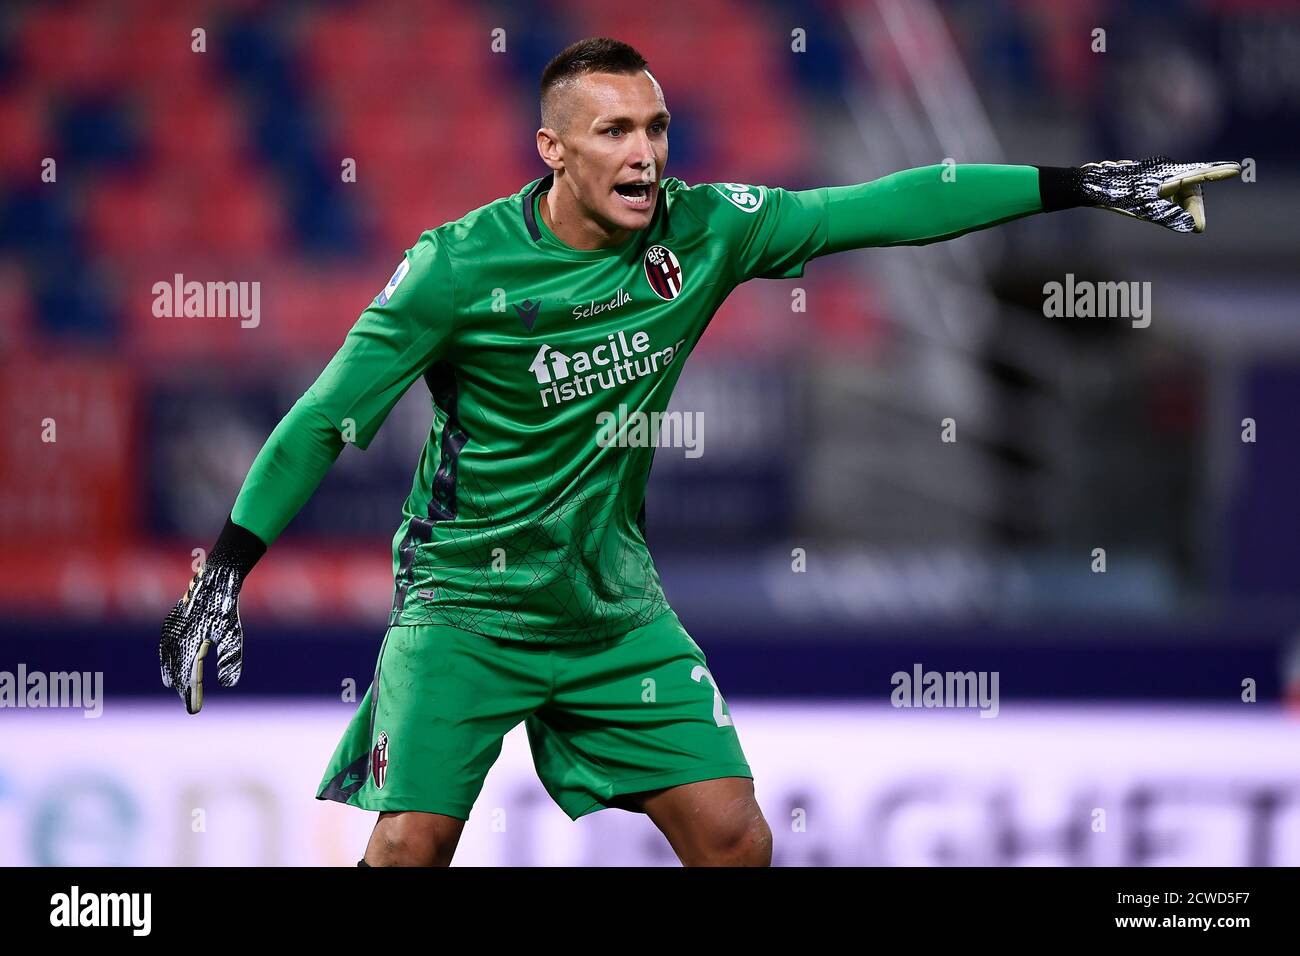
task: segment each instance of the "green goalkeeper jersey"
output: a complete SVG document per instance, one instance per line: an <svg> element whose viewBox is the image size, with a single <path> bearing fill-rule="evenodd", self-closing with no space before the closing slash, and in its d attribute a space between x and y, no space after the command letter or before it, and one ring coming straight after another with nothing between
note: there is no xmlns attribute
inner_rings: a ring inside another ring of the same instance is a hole
<svg viewBox="0 0 1300 956"><path fill-rule="evenodd" d="M552 182L551 175L423 234L347 336L340 350L278 428L254 465L231 515L269 544L307 497L345 441L366 448L392 407L415 380L423 378L431 396L432 423L393 544L395 587L390 624L442 623L493 637L543 643L589 642L617 636L652 620L669 609L645 537L645 490L655 449L651 423L664 411L687 358L731 289L750 278L799 278L808 260L840 249L934 241L1040 210L1037 169L1019 166L958 166L955 183L940 166L907 171L872 183L797 191L732 183L689 184L665 177L652 222L618 247L579 251L561 242L543 222L537 204Z"/></svg>

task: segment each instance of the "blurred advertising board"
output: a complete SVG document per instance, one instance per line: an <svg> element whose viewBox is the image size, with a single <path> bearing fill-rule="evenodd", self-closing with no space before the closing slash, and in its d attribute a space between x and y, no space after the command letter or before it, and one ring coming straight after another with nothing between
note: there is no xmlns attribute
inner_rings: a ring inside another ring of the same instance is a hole
<svg viewBox="0 0 1300 956"><path fill-rule="evenodd" d="M994 720L969 711L897 709L888 706L773 704L737 700L728 704L756 779L757 794L773 832L776 865L1214 865L1300 865L1300 725L1294 715L1256 704L1228 708L1003 706ZM108 703L96 719L75 710L0 710L0 865L354 865L365 847L375 814L314 799L315 787L353 709L352 703L233 702L214 698L199 717L186 716L178 702ZM511 732L463 833L455 865L676 865L676 859L647 818L620 810L601 810L572 823L550 800L535 776L522 726Z"/></svg>

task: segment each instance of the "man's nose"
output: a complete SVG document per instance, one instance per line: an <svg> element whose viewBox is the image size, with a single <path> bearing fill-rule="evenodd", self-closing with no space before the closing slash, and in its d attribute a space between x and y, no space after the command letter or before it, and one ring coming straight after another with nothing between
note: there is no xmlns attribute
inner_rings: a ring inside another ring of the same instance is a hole
<svg viewBox="0 0 1300 956"><path fill-rule="evenodd" d="M654 165L655 155L653 147L647 134L643 132L636 136L636 144L631 157L633 164L639 169Z"/></svg>

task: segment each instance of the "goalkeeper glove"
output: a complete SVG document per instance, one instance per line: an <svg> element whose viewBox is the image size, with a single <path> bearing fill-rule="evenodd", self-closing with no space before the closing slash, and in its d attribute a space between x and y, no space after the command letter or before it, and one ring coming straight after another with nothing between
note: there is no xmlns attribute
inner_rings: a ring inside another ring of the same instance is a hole
<svg viewBox="0 0 1300 956"><path fill-rule="evenodd" d="M1162 155L1135 161L1105 161L1074 168L1040 167L1040 189L1044 211L1080 206L1098 207L1160 224L1177 232L1200 233L1206 229L1202 184L1240 175L1240 165L1234 162L1175 163Z"/></svg>
<svg viewBox="0 0 1300 956"><path fill-rule="evenodd" d="M266 545L251 532L235 524L228 518L222 532L203 565L193 577L187 591L164 620L159 647L159 657L163 686L176 689L189 714L198 714L203 702L203 661L212 643L217 645L218 682L224 687L235 687L241 674L243 634L238 609L238 597L244 578L266 549Z"/></svg>

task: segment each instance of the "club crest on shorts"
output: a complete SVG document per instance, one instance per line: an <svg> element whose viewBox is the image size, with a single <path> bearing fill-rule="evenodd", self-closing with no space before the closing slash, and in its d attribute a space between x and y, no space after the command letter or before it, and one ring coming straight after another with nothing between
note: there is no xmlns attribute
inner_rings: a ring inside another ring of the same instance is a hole
<svg viewBox="0 0 1300 956"><path fill-rule="evenodd" d="M372 751L371 760L371 773L376 789L382 789L386 778L386 773L389 761L388 753L389 749L389 739L386 732L380 731L377 742Z"/></svg>
<svg viewBox="0 0 1300 956"><path fill-rule="evenodd" d="M645 273L650 286L657 296L665 300L671 300L679 294L683 285L683 274L677 257L666 246L655 244L645 252L644 263Z"/></svg>

